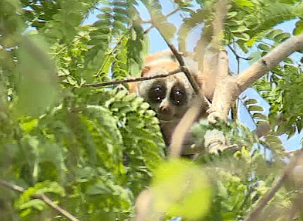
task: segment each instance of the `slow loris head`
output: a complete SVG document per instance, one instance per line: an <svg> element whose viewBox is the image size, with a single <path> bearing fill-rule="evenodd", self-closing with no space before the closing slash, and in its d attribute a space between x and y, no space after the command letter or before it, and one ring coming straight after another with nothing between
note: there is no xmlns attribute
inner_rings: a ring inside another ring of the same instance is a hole
<svg viewBox="0 0 303 221"><path fill-rule="evenodd" d="M149 103L151 107L157 114L158 120L164 121L179 120L183 115L191 104L195 96L195 93L192 88L186 77L183 73L179 73L174 75L163 78L156 79L142 82L138 87L137 91L138 95L145 99L145 101ZM171 62L164 62L159 65L150 65L145 67L143 76L151 76L165 74L178 68L178 64Z"/></svg>
<svg viewBox="0 0 303 221"><path fill-rule="evenodd" d="M167 141L169 142L172 133L175 127L192 103L196 95L192 87L184 73L181 72L164 78L162 78L144 81L134 85L131 85L130 90L137 93L137 95L141 97L150 104L151 109L155 111L160 122L163 133ZM175 59L173 54L169 51L164 51L151 55L145 59L145 66L142 72L141 76L144 77L166 74L179 68L179 64ZM197 74L197 66L193 59L184 57L185 62L192 74Z"/></svg>

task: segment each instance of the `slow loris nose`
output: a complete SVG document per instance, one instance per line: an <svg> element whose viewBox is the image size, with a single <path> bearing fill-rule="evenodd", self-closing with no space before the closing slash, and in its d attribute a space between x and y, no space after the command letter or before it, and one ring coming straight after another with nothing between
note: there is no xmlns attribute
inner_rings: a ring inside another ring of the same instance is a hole
<svg viewBox="0 0 303 221"><path fill-rule="evenodd" d="M160 103L159 110L160 114L170 115L172 114L172 110L170 102L166 99L165 99Z"/></svg>

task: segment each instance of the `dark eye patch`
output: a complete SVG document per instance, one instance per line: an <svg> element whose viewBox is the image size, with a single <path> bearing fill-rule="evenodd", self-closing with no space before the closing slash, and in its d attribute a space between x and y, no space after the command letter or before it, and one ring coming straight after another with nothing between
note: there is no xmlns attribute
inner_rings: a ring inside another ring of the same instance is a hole
<svg viewBox="0 0 303 221"><path fill-rule="evenodd" d="M183 86L176 84L178 85L173 86L173 87L170 94L170 99L173 104L177 106L180 106L186 103L187 99L185 88Z"/></svg>
<svg viewBox="0 0 303 221"><path fill-rule="evenodd" d="M148 93L149 93L148 96L150 101L159 103L165 98L166 94L166 89L167 91L165 84L162 83L164 82L157 82L153 84Z"/></svg>

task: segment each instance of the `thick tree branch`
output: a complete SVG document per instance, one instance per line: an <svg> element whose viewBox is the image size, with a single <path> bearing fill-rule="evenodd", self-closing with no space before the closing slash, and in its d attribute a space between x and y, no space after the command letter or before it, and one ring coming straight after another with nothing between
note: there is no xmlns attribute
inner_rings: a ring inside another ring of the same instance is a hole
<svg viewBox="0 0 303 221"><path fill-rule="evenodd" d="M233 95L226 92L230 92L227 87L229 77L228 72L228 59L227 52L223 49L224 29L224 23L226 15L228 11L227 7L229 0L219 0L216 5L216 16L214 20L212 25L213 31L213 39L210 44L209 49L210 56L204 60L203 69L203 76L205 84L203 88L209 96L213 96L213 99L211 108L209 111L208 121L211 123L215 123L218 119L227 120L229 110L231 106L229 103L226 103L224 97L227 96L231 97Z"/></svg>
<svg viewBox="0 0 303 221"><path fill-rule="evenodd" d="M228 71L228 67L229 63L228 65L229 60L228 58L227 51L222 49L219 54L219 63L218 72L219 76L229 76Z"/></svg>
<svg viewBox="0 0 303 221"><path fill-rule="evenodd" d="M300 34L289 39L279 45L270 52L248 68L237 76L236 75L236 80L240 90L238 92L237 97L245 90L253 84L257 80L261 77L266 74L292 53L298 50L301 50L303 46L303 34Z"/></svg>
<svg viewBox="0 0 303 221"><path fill-rule="evenodd" d="M298 154L299 152L300 154L301 149L297 150L285 151L284 154L285 156L290 158Z"/></svg>
<svg viewBox="0 0 303 221"><path fill-rule="evenodd" d="M215 18L212 23L212 39L205 51L202 59L203 65L201 70L203 70L202 74L203 86L203 92L207 98L212 99L216 89L217 83L221 75L228 75L228 60L227 56L224 56L225 61L221 62L222 56L220 60L219 58L221 55L221 49L223 48L224 30L224 21L228 10L227 9L228 0L219 0L215 5Z"/></svg>
<svg viewBox="0 0 303 221"><path fill-rule="evenodd" d="M42 201L51 208L66 218L71 221L81 221L75 217L67 211L57 205L50 199L45 195L43 194L35 194L31 196L31 198L36 199L38 199ZM25 189L21 187L14 184L12 184L4 180L0 179L0 185L2 185L4 187L8 188L17 192L22 193L26 190Z"/></svg>
<svg viewBox="0 0 303 221"><path fill-rule="evenodd" d="M303 34L296 36L291 38L286 41L278 46L262 58L240 74L234 77L230 76L226 76L225 78L218 80L215 94L216 98L213 103L210 115L208 117L209 122L213 123L220 119L227 120L228 113L231 106L234 101L238 98L240 94L254 83L254 82L274 68L280 62L292 53L298 50L301 50L303 46Z"/></svg>
<svg viewBox="0 0 303 221"><path fill-rule="evenodd" d="M211 122L215 122L219 119L225 119L228 115L229 109L234 101L238 98L240 94L254 83L254 82L274 68L280 62L292 53L298 50L301 50L303 46L303 34L296 36L289 39L275 48L265 56L251 66L240 74L233 77L229 76L222 80L221 78L217 83L216 93L219 93L218 98L214 103L212 107L213 112L209 115L208 120ZM218 91L221 90L221 92Z"/></svg>
<svg viewBox="0 0 303 221"><path fill-rule="evenodd" d="M229 2L229 0L219 0L215 5L216 10L215 13L215 18L212 25L213 31L213 39L211 44L216 48L219 50L221 48L223 44L224 34L224 24L226 15L228 11L227 6Z"/></svg>

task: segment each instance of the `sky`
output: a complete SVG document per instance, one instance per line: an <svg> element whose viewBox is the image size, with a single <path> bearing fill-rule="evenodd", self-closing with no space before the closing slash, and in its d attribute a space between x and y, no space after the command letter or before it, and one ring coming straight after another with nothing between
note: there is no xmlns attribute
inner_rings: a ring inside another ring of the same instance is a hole
<svg viewBox="0 0 303 221"><path fill-rule="evenodd" d="M148 34L150 41L150 46L149 50L151 54L152 53L168 49L168 48L165 42L156 29L151 29ZM297 134L288 140L286 135L280 136L280 140L281 139L286 150L292 150L299 149L301 145L301 140L303 136L303 133ZM249 98L253 98L258 100L259 104L265 109L264 114L268 114L269 110L269 106L267 102L262 99L259 95L254 89L250 88L245 91L240 95L240 99L246 96ZM255 129L254 123L250 117L244 106L240 102L239 111L239 116L242 123L252 130ZM188 46L189 51L192 51L196 41L197 41L200 36L199 28L198 28L190 34L188 38ZM160 0L162 7L164 16L175 9L172 3L168 0ZM289 21L284 23L277 26L277 28L281 29L284 31L291 33L294 28L295 21ZM232 52L228 50L229 58L229 68L235 73L237 68L237 63L235 58ZM172 23L179 28L182 23L182 18L177 13L169 17L168 21ZM137 8L140 13L142 19L145 21L149 20L149 13L141 3ZM82 24L91 24L97 21L97 16L99 12L97 11L92 12L88 18ZM248 68L250 64L246 61L241 61L240 72ZM176 38L171 42L175 45L177 45ZM150 24L146 24L143 28L148 28Z"/></svg>

